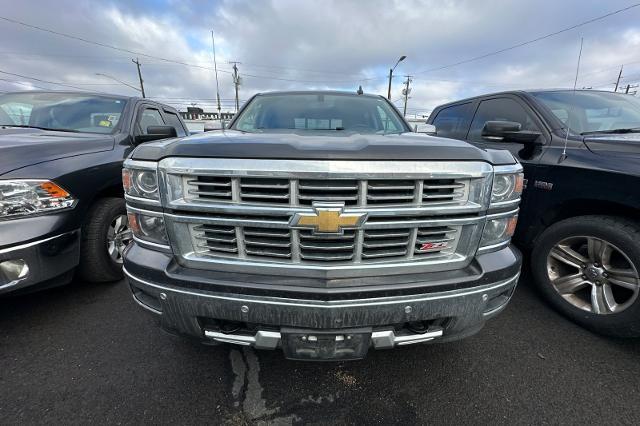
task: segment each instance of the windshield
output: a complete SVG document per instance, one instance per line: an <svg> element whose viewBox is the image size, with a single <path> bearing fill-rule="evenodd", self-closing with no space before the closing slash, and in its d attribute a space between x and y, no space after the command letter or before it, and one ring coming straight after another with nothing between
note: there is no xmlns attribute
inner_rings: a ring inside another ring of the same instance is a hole
<svg viewBox="0 0 640 426"><path fill-rule="evenodd" d="M288 129L307 131L350 131L358 133L375 133L382 134L407 132L409 130L397 113L386 100L374 97L345 94L307 93L303 94L269 94L256 96L243 111L232 128L247 132L258 132Z"/></svg>
<svg viewBox="0 0 640 426"><path fill-rule="evenodd" d="M0 126L13 126L42 128L54 130L111 134L119 121L126 101L122 99L89 95L57 93L25 93L0 94Z"/></svg>
<svg viewBox="0 0 640 426"><path fill-rule="evenodd" d="M562 122L564 126L568 126L573 133L583 134L592 132L597 133L605 133L619 130L640 128L640 100L630 95L608 92L586 91L556 91L552 92L538 92L532 94L538 99Z"/></svg>

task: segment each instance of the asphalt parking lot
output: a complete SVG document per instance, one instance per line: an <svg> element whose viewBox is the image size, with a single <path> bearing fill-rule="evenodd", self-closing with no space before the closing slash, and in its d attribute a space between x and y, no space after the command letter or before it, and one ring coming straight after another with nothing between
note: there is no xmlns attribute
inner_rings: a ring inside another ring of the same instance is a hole
<svg viewBox="0 0 640 426"><path fill-rule="evenodd" d="M615 423L638 424L640 420L640 341L620 341L600 338L568 322L545 306L524 279L508 309L477 335L459 342L443 345L421 345L389 351L370 352L366 360L348 363L306 363L286 361L280 352L259 352L227 346L208 347L168 335L156 328L153 320L133 303L125 284L99 285L76 282L68 286L34 294L0 300L0 424L85 424L89 422L117 424L174 424L404 423Z"/></svg>

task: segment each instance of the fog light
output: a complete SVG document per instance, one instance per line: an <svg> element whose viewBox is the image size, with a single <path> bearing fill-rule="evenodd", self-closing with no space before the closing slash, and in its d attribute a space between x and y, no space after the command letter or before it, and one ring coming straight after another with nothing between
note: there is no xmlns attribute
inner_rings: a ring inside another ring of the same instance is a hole
<svg viewBox="0 0 640 426"><path fill-rule="evenodd" d="M15 260L9 260L0 262L0 270L5 277L6 277L8 281L15 281L26 277L29 272L29 268L26 262L22 259L17 259Z"/></svg>

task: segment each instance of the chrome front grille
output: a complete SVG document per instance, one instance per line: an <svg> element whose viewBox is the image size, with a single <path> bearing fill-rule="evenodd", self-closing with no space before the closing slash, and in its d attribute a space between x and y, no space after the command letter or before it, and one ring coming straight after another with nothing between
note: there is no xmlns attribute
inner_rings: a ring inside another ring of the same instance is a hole
<svg viewBox="0 0 640 426"><path fill-rule="evenodd" d="M338 268L353 271L366 267L390 265L409 262L427 269L457 268L470 260L478 244L488 203L491 167L485 163L371 162L269 160L231 160L170 158L161 161L160 166L167 229L174 253L190 266L240 270L243 264L299 269ZM326 234L307 229L293 229L289 224L294 214L314 212L314 204L330 202L344 206L344 213L366 213L367 219L359 229L346 229L340 234Z"/></svg>

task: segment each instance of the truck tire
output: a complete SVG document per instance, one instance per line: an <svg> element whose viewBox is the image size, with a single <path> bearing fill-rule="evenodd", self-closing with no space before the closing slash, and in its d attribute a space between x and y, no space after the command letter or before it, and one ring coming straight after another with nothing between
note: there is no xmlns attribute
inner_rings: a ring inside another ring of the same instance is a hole
<svg viewBox="0 0 640 426"><path fill-rule="evenodd" d="M128 226L126 209L124 198L99 198L90 208L82 229L82 240L79 270L80 275L84 280L92 282L108 282L117 281L123 279L122 264L122 255L124 248L132 238L131 231Z"/></svg>
<svg viewBox="0 0 640 426"><path fill-rule="evenodd" d="M611 216L580 216L561 221L551 226L543 232L536 242L532 254L532 271L536 285L553 307L575 322L597 333L615 337L635 337L640 336L640 252L640 226L633 221Z"/></svg>

